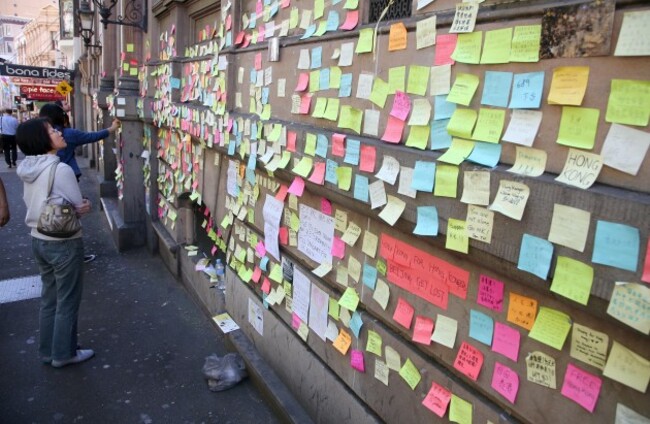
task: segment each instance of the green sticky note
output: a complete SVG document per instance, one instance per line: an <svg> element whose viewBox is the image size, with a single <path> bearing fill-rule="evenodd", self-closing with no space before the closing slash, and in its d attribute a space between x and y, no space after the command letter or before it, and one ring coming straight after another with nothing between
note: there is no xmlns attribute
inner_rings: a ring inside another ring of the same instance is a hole
<svg viewBox="0 0 650 424"><path fill-rule="evenodd" d="M329 68L330 72L330 89L340 89L342 71L341 71L340 67L336 66L334 66Z"/></svg>
<svg viewBox="0 0 650 424"><path fill-rule="evenodd" d="M488 31L487 30L481 60L481 64L495 64L508 63L510 60L510 56L512 37L513 31L511 27L494 30Z"/></svg>
<svg viewBox="0 0 650 424"><path fill-rule="evenodd" d="M309 77L309 92L313 93L320 90L320 70L315 70L310 72Z"/></svg>
<svg viewBox="0 0 650 424"><path fill-rule="evenodd" d="M349 191L351 186L352 174L352 167L347 167L340 166L336 168L336 173L338 181L338 188L345 191Z"/></svg>
<svg viewBox="0 0 650 424"><path fill-rule="evenodd" d="M361 131L361 127L363 116L363 111L348 105L342 105L339 116L338 127L343 128L350 129L354 131L359 135Z"/></svg>
<svg viewBox="0 0 650 424"><path fill-rule="evenodd" d="M459 174L459 170L458 166L439 164L436 167L434 196L457 198L457 182Z"/></svg>
<svg viewBox="0 0 650 424"><path fill-rule="evenodd" d="M396 67L389 68L389 78L388 82L389 88L389 94L393 94L397 91L405 92L405 86L406 66L400 66Z"/></svg>
<svg viewBox="0 0 650 424"><path fill-rule="evenodd" d="M317 98L315 104L314 109L311 116L317 118L323 118L325 114L325 112L327 105L328 99L326 98Z"/></svg>
<svg viewBox="0 0 650 424"><path fill-rule="evenodd" d="M475 140L493 143L498 143L500 140L505 120L505 110L501 109L493 109L481 108L479 111L478 118L475 129L471 138Z"/></svg>
<svg viewBox="0 0 650 424"><path fill-rule="evenodd" d="M412 390L415 390L421 379L421 376L417 368L411 361L410 358L407 358L403 366L399 369L399 374L406 382Z"/></svg>
<svg viewBox="0 0 650 424"><path fill-rule="evenodd" d="M483 31L477 31L470 33L464 33L458 34L456 47L451 57L458 62L472 64L479 64L481 53L482 39Z"/></svg>
<svg viewBox="0 0 650 424"><path fill-rule="evenodd" d="M364 28L359 31L359 39L356 46L355 53L359 54L360 53L365 53L372 52L373 50L374 32L374 28Z"/></svg>
<svg viewBox="0 0 650 424"><path fill-rule="evenodd" d="M373 84L372 90L370 96L370 101L379 107L384 108L387 96L389 93L389 85L384 81L380 78L375 78Z"/></svg>
<svg viewBox="0 0 650 424"><path fill-rule="evenodd" d="M277 282L277 283L281 283L283 278L282 269L281 265L274 263L270 272L269 277L271 280Z"/></svg>
<svg viewBox="0 0 650 424"><path fill-rule="evenodd" d="M406 146L411 147L417 148L423 150L427 148L427 144L429 139L430 129L429 125L425 125L419 126L411 126L410 129L409 135L406 142Z"/></svg>
<svg viewBox="0 0 650 424"><path fill-rule="evenodd" d="M320 19L323 15L324 9L324 0L314 0L314 20Z"/></svg>
<svg viewBox="0 0 650 424"><path fill-rule="evenodd" d="M560 127L558 135L557 143L560 144L583 149L593 149L595 141L600 111L599 109L567 106L562 107L562 114L560 122Z"/></svg>
<svg viewBox="0 0 650 424"><path fill-rule="evenodd" d="M381 357L383 356L382 349L382 344L383 342L381 336L373 330L368 330L367 334L367 338L366 351L367 351Z"/></svg>
<svg viewBox="0 0 650 424"><path fill-rule="evenodd" d="M650 81L612 79L610 95L608 101L606 116L606 121L608 122L640 126L647 126L650 120Z"/></svg>
<svg viewBox="0 0 650 424"><path fill-rule="evenodd" d="M290 227L292 230L297 232L300 228L300 221L299 217L295 213L291 213L290 216Z"/></svg>
<svg viewBox="0 0 650 424"><path fill-rule="evenodd" d="M539 52L541 37L541 24L534 25L516 26L511 44L510 55L510 62L539 62Z"/></svg>
<svg viewBox="0 0 650 424"><path fill-rule="evenodd" d="M327 21L321 21L314 35L319 36L320 36L324 35L327 31Z"/></svg>
<svg viewBox="0 0 650 424"><path fill-rule="evenodd" d="M579 261L563 256L558 256L554 276L550 290L583 305L587 305L593 281L594 271L592 267Z"/></svg>
<svg viewBox="0 0 650 424"><path fill-rule="evenodd" d="M571 321L569 316L560 311L545 307L541 307L529 335L529 337L554 348L561 351L564 343L571 327Z"/></svg>
<svg viewBox="0 0 650 424"><path fill-rule="evenodd" d="M126 51L130 53L133 52L134 52L134 44L132 43L127 43L126 46Z"/></svg>
<svg viewBox="0 0 650 424"><path fill-rule="evenodd" d="M472 404L453 394L452 394L451 398L449 414L449 420L461 424L472 424L472 418L473 408Z"/></svg>
<svg viewBox="0 0 650 424"><path fill-rule="evenodd" d="M458 73L455 81L445 101L460 104L466 106L470 104L479 84L479 77L476 75L464 73Z"/></svg>
<svg viewBox="0 0 650 424"><path fill-rule="evenodd" d="M241 280L245 282L245 283L249 283L252 277L254 270L246 267L242 266L239 271L238 274Z"/></svg>
<svg viewBox="0 0 650 424"><path fill-rule="evenodd" d="M358 1L360 0L346 0L346 2L343 7L344 9L351 10L357 10L358 8Z"/></svg>
<svg viewBox="0 0 650 424"><path fill-rule="evenodd" d="M305 141L305 146L304 153L308 155L314 156L315 154L317 138L315 134L309 133L307 133Z"/></svg>
<svg viewBox="0 0 650 424"><path fill-rule="evenodd" d="M329 98L327 102L327 106L324 113L323 117L331 121L336 121L338 117L340 102L339 98Z"/></svg>
<svg viewBox="0 0 650 424"><path fill-rule="evenodd" d="M457 138L453 138L450 148L441 156L437 159L442 162L458 165L464 161L471 153L474 148L474 142L467 140Z"/></svg>
<svg viewBox="0 0 650 424"><path fill-rule="evenodd" d="M386 276L387 268L386 262L382 260L378 260L376 264L377 271L383 276Z"/></svg>
<svg viewBox="0 0 650 424"><path fill-rule="evenodd" d="M138 69L134 67L133 67L131 68L130 68L129 72L130 76L138 76Z"/></svg>
<svg viewBox="0 0 650 424"><path fill-rule="evenodd" d="M265 104L263 108L261 115L260 113L260 118L263 120L269 120L271 116L271 104Z"/></svg>
<svg viewBox="0 0 650 424"><path fill-rule="evenodd" d="M355 289L351 287L348 287L339 300L338 303L341 307L343 307L352 312L356 311L359 301L359 297Z"/></svg>
<svg viewBox="0 0 650 424"><path fill-rule="evenodd" d="M431 67L425 66L420 66L414 65L409 67L409 73L407 87L407 93L419 95L424 96L426 93L428 85L430 72Z"/></svg>
<svg viewBox="0 0 650 424"><path fill-rule="evenodd" d="M312 168L312 159L308 157L303 157L299 162L292 170L292 172L304 178L307 178Z"/></svg>
<svg viewBox="0 0 650 424"><path fill-rule="evenodd" d="M270 132L267 137L268 142L269 141L278 141L281 135L282 129L282 124L274 124L271 131Z"/></svg>
<svg viewBox="0 0 650 424"><path fill-rule="evenodd" d="M298 26L299 20L299 9L293 6L290 13L290 17L289 24L290 29L294 29Z"/></svg>
<svg viewBox="0 0 650 424"><path fill-rule="evenodd" d="M477 112L472 109L467 109L457 108L452 115L447 126L447 131L449 135L466 138L471 138L473 129L477 119Z"/></svg>
<svg viewBox="0 0 650 424"><path fill-rule="evenodd" d="M340 307L337 300L334 298L330 297L329 299L329 303L328 314L333 318L336 320L339 320L339 313Z"/></svg>

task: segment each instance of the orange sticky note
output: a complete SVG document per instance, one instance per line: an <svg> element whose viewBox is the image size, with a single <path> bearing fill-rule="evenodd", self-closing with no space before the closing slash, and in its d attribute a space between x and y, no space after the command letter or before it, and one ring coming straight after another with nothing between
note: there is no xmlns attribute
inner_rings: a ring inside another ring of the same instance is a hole
<svg viewBox="0 0 650 424"><path fill-rule="evenodd" d="M402 298L398 298L398 303L393 316L393 319L398 323L407 329L410 329L411 322L414 314L414 309L407 301Z"/></svg>
<svg viewBox="0 0 650 424"><path fill-rule="evenodd" d="M393 24L390 28L389 39L389 45L388 50L391 51L404 50L407 46L407 30L405 26L402 22Z"/></svg>
<svg viewBox="0 0 650 424"><path fill-rule="evenodd" d="M351 344L351 338L350 334L343 329L339 329L339 334L335 340L334 339L333 345L342 355L346 355L347 352Z"/></svg>
<svg viewBox="0 0 650 424"><path fill-rule="evenodd" d="M460 348L454 363L454 367L459 371L474 381L477 381L483 362L483 355L481 351L470 344L466 342L463 342Z"/></svg>
<svg viewBox="0 0 650 424"><path fill-rule="evenodd" d="M537 300L511 292L510 293L507 320L530 331L535 321L537 310Z"/></svg>
<svg viewBox="0 0 650 424"><path fill-rule="evenodd" d="M414 331L412 341L426 345L430 345L431 341L431 337L433 332L434 324L433 320L429 318L421 316L417 316L415 322Z"/></svg>

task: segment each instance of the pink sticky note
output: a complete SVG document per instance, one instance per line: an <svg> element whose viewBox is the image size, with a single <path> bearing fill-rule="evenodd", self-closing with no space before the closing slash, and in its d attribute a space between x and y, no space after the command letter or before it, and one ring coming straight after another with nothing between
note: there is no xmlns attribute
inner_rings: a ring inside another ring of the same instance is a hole
<svg viewBox="0 0 650 424"><path fill-rule="evenodd" d="M351 367L360 372L365 372L365 368L363 352L359 350L353 350L355 349L351 350L351 358L350 363Z"/></svg>
<svg viewBox="0 0 650 424"><path fill-rule="evenodd" d="M305 72L301 72L303 73L300 73L298 81L296 87L294 91L296 91L301 92L306 90L308 86L309 80L309 73Z"/></svg>
<svg viewBox="0 0 650 424"><path fill-rule="evenodd" d="M301 197L304 191L305 184L304 180L300 177L295 177L291 185L288 190L288 193L293 194L299 197Z"/></svg>
<svg viewBox="0 0 650 424"><path fill-rule="evenodd" d="M395 144L400 143L405 125L405 121L399 119L393 116L389 116L385 131L381 139L383 141Z"/></svg>
<svg viewBox="0 0 650 424"><path fill-rule="evenodd" d="M261 53L257 53L255 56L254 63L255 69L259 71L260 70L262 69L262 55Z"/></svg>
<svg viewBox="0 0 650 424"><path fill-rule="evenodd" d="M650 283L650 239L649 237L647 245L645 263L644 262L643 273L641 279L643 281L647 283Z"/></svg>
<svg viewBox="0 0 650 424"><path fill-rule="evenodd" d="M491 383L491 387L513 404L515 403L515 401L519 386L519 380L518 375L515 371L504 365L496 361Z"/></svg>
<svg viewBox="0 0 650 424"><path fill-rule="evenodd" d="M269 293L271 289L271 285L270 280L266 277L264 277L261 289L266 294L268 294Z"/></svg>
<svg viewBox="0 0 650 424"><path fill-rule="evenodd" d="M281 185L276 195L275 196L276 199L283 202L286 198L288 191L288 187L285 185Z"/></svg>
<svg viewBox="0 0 650 424"><path fill-rule="evenodd" d="M376 147L367 145L362 145L360 149L360 170L366 172L373 173L375 172L376 156Z"/></svg>
<svg viewBox="0 0 650 424"><path fill-rule="evenodd" d="M282 0L281 4L281 8L286 8L290 6L291 2L290 0Z"/></svg>
<svg viewBox="0 0 650 424"><path fill-rule="evenodd" d="M332 156L345 157L345 135L335 133L332 137Z"/></svg>
<svg viewBox="0 0 650 424"><path fill-rule="evenodd" d="M408 95L403 92L398 90L395 94L393 101L393 105L391 110L390 115L402 121L406 120L409 114L411 107L411 101Z"/></svg>
<svg viewBox="0 0 650 424"><path fill-rule="evenodd" d="M332 208L331 203L328 199L324 198L321 198L321 212L326 215L331 216L332 214Z"/></svg>
<svg viewBox="0 0 650 424"><path fill-rule="evenodd" d="M288 228L283 226L279 228L279 240L282 245L287 245L288 243L288 234L289 236Z"/></svg>
<svg viewBox="0 0 650 424"><path fill-rule="evenodd" d="M256 4L256 12L257 16L261 16L263 14L264 10L262 0L258 0Z"/></svg>
<svg viewBox="0 0 650 424"><path fill-rule="evenodd" d="M345 244L341 239L340 237L336 236L334 236L332 244L331 253L332 255L341 259L345 258Z"/></svg>
<svg viewBox="0 0 650 424"><path fill-rule="evenodd" d="M339 29L344 30L350 30L354 29L357 25L359 20L359 11L357 10L351 10L347 12L345 21L344 22L339 28Z"/></svg>
<svg viewBox="0 0 650 424"><path fill-rule="evenodd" d="M296 132L292 131L288 131L287 134L287 143L286 150L292 152L296 152L296 142L297 136Z"/></svg>
<svg viewBox="0 0 650 424"><path fill-rule="evenodd" d="M292 329L293 327L296 331L299 328L302 322L299 317L294 311L292 314Z"/></svg>
<svg viewBox="0 0 650 424"><path fill-rule="evenodd" d="M229 31L231 29L232 23L232 15L230 14L229 13L226 19L226 23L225 26L227 31Z"/></svg>
<svg viewBox="0 0 650 424"><path fill-rule="evenodd" d="M264 257L266 254L266 249L263 241L259 241L256 246L255 248L260 257Z"/></svg>
<svg viewBox="0 0 650 424"><path fill-rule="evenodd" d="M600 378L585 371L569 363L567 369L561 391L562 395L574 401L587 410L593 413L598 399L602 383Z"/></svg>
<svg viewBox="0 0 650 424"><path fill-rule="evenodd" d="M434 382L432 382L431 388L426 396L422 402L424 406L433 412L438 416L442 418L445 414L449 403L451 398L451 392L443 387Z"/></svg>
<svg viewBox="0 0 650 424"><path fill-rule="evenodd" d="M313 183L320 185L324 185L324 182L326 170L326 164L323 162L315 162L313 165L313 171L311 175L308 180Z"/></svg>
<svg viewBox="0 0 650 424"><path fill-rule="evenodd" d="M397 304L393 317L395 321L407 329L411 329L410 328L414 313L414 309L407 301L400 297Z"/></svg>
<svg viewBox="0 0 650 424"><path fill-rule="evenodd" d="M480 279L479 288L477 296L477 304L481 305L496 311L501 312L503 307L504 287L504 283L481 274Z"/></svg>
<svg viewBox="0 0 650 424"><path fill-rule="evenodd" d="M495 322L494 332L492 346L492 351L499 353L516 362L518 361L518 355L520 343L520 335L519 331L499 322Z"/></svg>
<svg viewBox="0 0 650 424"><path fill-rule="evenodd" d="M246 48L250 44L252 37L251 35L247 34L245 34L244 41L242 45L242 48Z"/></svg>
<svg viewBox="0 0 650 424"><path fill-rule="evenodd" d="M245 31L240 31L237 35L235 41L235 45L237 45L241 44L244 40L246 33Z"/></svg>
<svg viewBox="0 0 650 424"><path fill-rule="evenodd" d="M312 95L310 94L306 94L301 96L301 102L299 112L301 114L309 114L310 110L311 101Z"/></svg>
<svg viewBox="0 0 650 424"><path fill-rule="evenodd" d="M474 381L477 381L484 359L482 352L467 342L463 342L459 350L456 358L454 362L454 367L459 371Z"/></svg>
<svg viewBox="0 0 650 424"><path fill-rule="evenodd" d="M427 317L421 316L417 316L415 322L414 331L412 339L414 342L426 345L430 345L431 341L431 337L433 332L434 324L433 320Z"/></svg>
<svg viewBox="0 0 650 424"><path fill-rule="evenodd" d="M217 251L217 247L215 244L211 249L211 255L214 256Z"/></svg>
<svg viewBox="0 0 650 424"><path fill-rule="evenodd" d="M436 36L436 43L434 63L437 66L450 64L452 65L456 62L450 57L456 48L457 38L457 34L441 34Z"/></svg>
<svg viewBox="0 0 650 424"><path fill-rule="evenodd" d="M256 283L258 283L262 274L262 270L257 266L254 268L254 272L252 276L252 280Z"/></svg>

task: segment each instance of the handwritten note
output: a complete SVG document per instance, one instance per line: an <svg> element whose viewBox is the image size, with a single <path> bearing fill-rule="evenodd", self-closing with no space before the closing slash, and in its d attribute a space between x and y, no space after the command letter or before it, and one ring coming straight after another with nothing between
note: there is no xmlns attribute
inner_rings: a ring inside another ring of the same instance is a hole
<svg viewBox="0 0 650 424"><path fill-rule="evenodd" d="M439 314L438 314L431 340L442 345L452 349L454 348L457 332L458 323L455 319Z"/></svg>
<svg viewBox="0 0 650 424"><path fill-rule="evenodd" d="M470 323L469 336L474 339L489 346L492 346L492 341L494 324L492 319L489 315L473 309L470 312Z"/></svg>
<svg viewBox="0 0 650 424"><path fill-rule="evenodd" d="M485 41L481 58L481 64L491 64L508 63L510 60L510 54L513 29L509 27L486 31Z"/></svg>
<svg viewBox="0 0 650 424"><path fill-rule="evenodd" d="M577 323L573 324L570 352L570 356L583 362L603 370L605 366L609 341L609 336L605 333L597 331Z"/></svg>
<svg viewBox="0 0 650 424"><path fill-rule="evenodd" d="M580 106L587 88L587 84L590 70L588 66L569 66L567 67L559 67L554 70L550 90L548 97L548 104L572 105Z"/></svg>
<svg viewBox="0 0 650 424"><path fill-rule="evenodd" d="M421 379L420 373L418 369L412 362L408 357L403 366L399 369L399 374L409 386L411 390L415 390Z"/></svg>
<svg viewBox="0 0 650 424"><path fill-rule="evenodd" d="M393 51L402 50L406 49L407 45L407 30L403 22L398 22L390 26L389 39L388 51Z"/></svg>
<svg viewBox="0 0 650 424"><path fill-rule="evenodd" d="M522 146L516 146L516 155L515 162L511 168L506 171L521 175L535 177L542 175L544 173L547 160L547 155L546 151Z"/></svg>
<svg viewBox="0 0 650 424"><path fill-rule="evenodd" d="M455 81L447 97L447 101L468 106L471 102L474 95L479 84L479 77L473 74L461 73L457 73Z"/></svg>
<svg viewBox="0 0 650 424"><path fill-rule="evenodd" d="M562 171L555 180L563 183L583 189L589 188L596 180L603 166L603 161L601 155L594 154L570 148L566 162Z"/></svg>
<svg viewBox="0 0 650 424"><path fill-rule="evenodd" d="M418 343L426 345L430 345L434 324L433 320L427 317L421 316L417 316L415 320L414 330L413 332L412 341Z"/></svg>
<svg viewBox="0 0 650 424"><path fill-rule="evenodd" d="M438 416L442 418L445 414L450 401L452 395L450 391L441 386L434 382L432 382L431 388L425 397L422 403L425 407L433 412Z"/></svg>
<svg viewBox="0 0 650 424"><path fill-rule="evenodd" d="M593 281L594 271L592 267L579 261L563 256L558 256L555 272L550 290L583 305L587 305Z"/></svg>
<svg viewBox="0 0 650 424"><path fill-rule="evenodd" d="M467 230L466 221L450 218L448 219L447 234L445 248L467 254L469 247L469 239L467 235Z"/></svg>
<svg viewBox="0 0 650 424"><path fill-rule="evenodd" d="M602 384L602 380L598 377L583 370L570 363L569 362L561 391L562 395L572 400L584 408L588 411L593 413L597 402Z"/></svg>
<svg viewBox="0 0 650 424"><path fill-rule="evenodd" d="M590 212L564 205L559 204L555 204L553 214L548 240L552 242L582 252L584 251L590 224Z"/></svg>
<svg viewBox="0 0 650 424"><path fill-rule="evenodd" d="M614 341L603 375L634 389L645 394L650 380L650 361L622 345L616 341Z"/></svg>
<svg viewBox="0 0 650 424"><path fill-rule="evenodd" d="M617 282L614 288L607 311L608 314L613 317L646 335L650 334L650 288L640 284L633 283Z"/></svg>
<svg viewBox="0 0 650 424"><path fill-rule="evenodd" d="M488 205L490 196L490 173L485 171L465 171L464 174L463 193L461 198L461 202L470 204L481 205Z"/></svg>
<svg viewBox="0 0 650 424"><path fill-rule="evenodd" d="M504 292L504 283L502 282L484 275L481 275L479 281L479 287L477 295L477 304L484 306L495 311L501 312L503 306Z"/></svg>
<svg viewBox="0 0 650 424"><path fill-rule="evenodd" d="M522 183L506 180L500 180L499 188L493 203L489 207L489 209L500 213L513 219L520 220L522 219L524 211L530 192L529 187Z"/></svg>
<svg viewBox="0 0 650 424"><path fill-rule="evenodd" d="M473 406L472 404L457 396L452 393L449 415L449 420L461 424L472 424Z"/></svg>
<svg viewBox="0 0 650 424"><path fill-rule="evenodd" d="M431 46L435 45L436 39L436 15L431 16L431 17L424 19L418 21L416 25L416 48L417 50Z"/></svg>
<svg viewBox="0 0 650 424"><path fill-rule="evenodd" d="M633 272L637 271L640 243L640 233L638 228L619 223L612 222L601 220L597 221L592 262L606 265L622 269Z"/></svg>
<svg viewBox="0 0 650 424"><path fill-rule="evenodd" d="M515 74L513 80L513 85L509 108L514 109L537 109L540 107L544 81L544 71L540 72L536 72L519 74Z"/></svg>
<svg viewBox="0 0 650 424"><path fill-rule="evenodd" d="M491 387L495 390L514 405L519 387L519 378L516 372L508 367L496 361L491 383Z"/></svg>
<svg viewBox="0 0 650 424"><path fill-rule="evenodd" d="M514 109L510 121L505 133L502 138L505 141L530 147L532 146L536 137L543 115L541 111L537 111L521 109Z"/></svg>
<svg viewBox="0 0 650 424"><path fill-rule="evenodd" d="M619 37L614 54L616 56L646 56L650 55L650 28L647 24L650 17L650 11L646 10L625 12L623 16L623 22L619 33Z"/></svg>
<svg viewBox="0 0 650 424"><path fill-rule="evenodd" d="M608 133L605 139L601 153L604 164L608 166L631 175L637 175L642 163L646 157L647 152L650 145L650 133L642 131L622 125L616 124L612 124Z"/></svg>
<svg viewBox="0 0 650 424"><path fill-rule="evenodd" d="M640 126L647 126L650 119L650 81L642 80L628 80L612 79L606 114L606 121L608 122Z"/></svg>
<svg viewBox="0 0 650 424"><path fill-rule="evenodd" d="M511 45L510 56L510 62L539 62L539 55L541 36L541 25L536 25L515 26L514 33Z"/></svg>
<svg viewBox="0 0 650 424"><path fill-rule="evenodd" d="M600 113L600 109L565 106L562 109L562 113L557 141L558 144L584 149L593 149L595 141Z"/></svg>
<svg viewBox="0 0 650 424"><path fill-rule="evenodd" d="M571 326L571 321L568 315L560 311L546 307L540 307L539 313L529 334L529 337L554 348L561 351Z"/></svg>
<svg viewBox="0 0 650 424"><path fill-rule="evenodd" d="M474 205L468 205L468 210L466 219L467 227L467 235L471 238L486 243L491 243L491 239L494 217L494 213L487 209Z"/></svg>
<svg viewBox="0 0 650 424"><path fill-rule="evenodd" d="M553 255L553 245L546 240L527 234L523 234L518 263L518 269L529 272L544 280L547 278Z"/></svg>
<svg viewBox="0 0 650 424"><path fill-rule="evenodd" d="M407 301L400 297L397 304L393 317L395 321L407 329L411 329L410 328L414 313L414 309Z"/></svg>
<svg viewBox="0 0 650 424"><path fill-rule="evenodd" d="M461 346L454 362L454 367L459 371L474 381L477 381L483 362L483 356L482 352L467 342L463 342Z"/></svg>
<svg viewBox="0 0 650 424"><path fill-rule="evenodd" d="M535 321L537 310L537 300L532 298L517 294L513 292L510 292L509 297L509 307L507 316L507 320L528 330L531 330Z"/></svg>
<svg viewBox="0 0 650 424"><path fill-rule="evenodd" d="M553 389L556 389L556 364L555 359L540 351L535 351L528 354L526 358L527 374L527 380L539 385Z"/></svg>
<svg viewBox="0 0 650 424"><path fill-rule="evenodd" d="M520 341L520 332L500 322L495 322L493 342L492 345L492 351L499 353L516 362L518 361L518 357Z"/></svg>

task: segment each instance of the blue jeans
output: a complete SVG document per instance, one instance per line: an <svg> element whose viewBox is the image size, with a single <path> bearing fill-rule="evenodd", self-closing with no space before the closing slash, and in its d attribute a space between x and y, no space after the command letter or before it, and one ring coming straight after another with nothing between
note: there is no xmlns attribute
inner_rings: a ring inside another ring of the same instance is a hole
<svg viewBox="0 0 650 424"><path fill-rule="evenodd" d="M66 360L76 355L77 345L77 327L78 313L82 295L83 266L84 248L82 238L66 239L54 241L41 240L33 237L32 242L33 253L40 270L42 285L40 313L40 333L39 354L44 358L50 358L54 360Z"/></svg>

